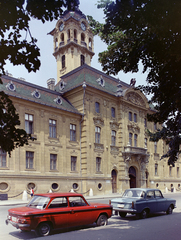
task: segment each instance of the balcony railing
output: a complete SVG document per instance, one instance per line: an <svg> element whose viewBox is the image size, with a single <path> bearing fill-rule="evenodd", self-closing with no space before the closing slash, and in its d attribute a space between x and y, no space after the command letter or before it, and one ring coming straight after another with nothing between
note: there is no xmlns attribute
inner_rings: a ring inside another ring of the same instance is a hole
<svg viewBox="0 0 181 240"><path fill-rule="evenodd" d="M139 154L143 155L147 155L147 149L143 148L130 146L126 146L125 148L124 146L124 152L127 153L133 154L136 155L141 155Z"/></svg>

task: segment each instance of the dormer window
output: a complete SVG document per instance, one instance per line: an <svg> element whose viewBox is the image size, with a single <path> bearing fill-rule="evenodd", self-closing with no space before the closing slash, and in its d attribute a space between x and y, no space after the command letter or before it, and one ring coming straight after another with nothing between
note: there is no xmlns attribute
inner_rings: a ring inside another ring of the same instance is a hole
<svg viewBox="0 0 181 240"><path fill-rule="evenodd" d="M16 89L16 88L13 82L12 81L6 85L6 88L11 91L15 91Z"/></svg>
<svg viewBox="0 0 181 240"><path fill-rule="evenodd" d="M99 76L101 77L96 80L100 86L104 87L105 86L105 82L102 76Z"/></svg>
<svg viewBox="0 0 181 240"><path fill-rule="evenodd" d="M34 96L34 97L39 99L41 96L40 92L36 89L36 90L32 92L32 96Z"/></svg>
<svg viewBox="0 0 181 240"><path fill-rule="evenodd" d="M59 82L59 88L61 91L65 88L65 84L66 85L64 81L63 80Z"/></svg>
<svg viewBox="0 0 181 240"><path fill-rule="evenodd" d="M59 105L62 105L62 100L59 95L55 100L54 98L54 102Z"/></svg>

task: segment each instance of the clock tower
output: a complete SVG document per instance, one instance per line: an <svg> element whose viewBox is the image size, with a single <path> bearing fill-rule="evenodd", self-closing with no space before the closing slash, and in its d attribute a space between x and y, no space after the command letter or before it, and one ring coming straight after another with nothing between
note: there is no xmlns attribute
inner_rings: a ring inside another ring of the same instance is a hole
<svg viewBox="0 0 181 240"><path fill-rule="evenodd" d="M80 11L78 7L71 11L66 10L60 18L57 23L55 28L49 33L53 36L54 40L54 51L53 55L55 56L57 63L57 81L60 81L62 75L67 73L84 64L91 65L91 60L94 54L93 35L85 15Z"/></svg>

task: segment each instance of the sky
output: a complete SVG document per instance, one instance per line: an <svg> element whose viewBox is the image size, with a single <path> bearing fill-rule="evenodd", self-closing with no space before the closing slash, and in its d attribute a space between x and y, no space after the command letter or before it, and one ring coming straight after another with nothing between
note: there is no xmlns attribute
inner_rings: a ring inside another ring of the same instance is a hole
<svg viewBox="0 0 181 240"><path fill-rule="evenodd" d="M18 66L14 66L8 62L5 67L5 71L6 70L16 78L24 78L28 82L45 87L47 87L47 80L50 78L54 78L57 82L57 73L56 68L57 66L55 58L53 55L53 37L47 33L54 29L57 21L47 22L43 24L41 21L35 20L30 21L30 29L32 36L38 40L37 45L40 49L40 58L41 64L40 69L36 71L36 73L33 72L29 73L23 65ZM86 15L91 15L96 20L102 23L104 22L104 14L102 9L97 9L96 2L97 4L97 0L80 0L79 9ZM123 73L121 70L118 75L113 77L118 78L123 81L129 84L131 79L132 78L136 78L136 86L146 84L146 74L142 74L142 67L140 67L139 73ZM99 37L95 35L94 40L94 50L95 54L92 59L91 64L92 67L102 71L101 65L98 61L98 53L104 51L107 47L105 43L101 41Z"/></svg>

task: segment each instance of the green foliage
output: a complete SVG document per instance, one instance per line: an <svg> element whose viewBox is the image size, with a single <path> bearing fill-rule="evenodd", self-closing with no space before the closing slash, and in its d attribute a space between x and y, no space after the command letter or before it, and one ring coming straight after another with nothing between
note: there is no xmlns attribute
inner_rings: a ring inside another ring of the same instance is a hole
<svg viewBox="0 0 181 240"><path fill-rule="evenodd" d="M120 0L112 1L100 0L98 4L98 8L103 8L105 15L105 24L96 30L103 41L108 44L107 50L99 54L99 60L103 66L103 70L110 74L117 74L121 69L125 72L137 72L139 62L143 63L143 72L148 72L147 81L147 86L139 86L138 89L142 90L146 94L153 94L150 103L154 104L157 112L148 116L148 120L157 123L164 124L163 129L154 133L148 133L153 141L161 139L165 140L170 149L164 157L168 157L168 163L173 165L177 161L177 157L180 152L181 136L181 59L181 0ZM94 21L92 21L92 27L94 27Z"/></svg>
<svg viewBox="0 0 181 240"><path fill-rule="evenodd" d="M54 19L58 19L65 9L74 10L79 4L79 0L0 0L0 76L5 73L4 67L8 59L13 65L24 65L28 72L39 70L40 62L39 58L40 54L40 50L36 44L37 40L32 36L29 27L29 23L32 18L40 20L44 23L46 21L51 21ZM20 125L19 117L12 102L4 92L0 92L0 148L9 153L16 147L23 146L24 144L28 144L28 140L35 140L21 128L15 127ZM0 84L2 84L2 80L0 77Z"/></svg>
<svg viewBox="0 0 181 240"><path fill-rule="evenodd" d="M27 134L25 130L15 127L20 125L19 116L16 112L16 110L12 102L9 98L4 92L0 92L0 145L2 149L10 154L11 151L16 147L23 146L24 144L28 144L28 140L36 140L29 134Z"/></svg>

